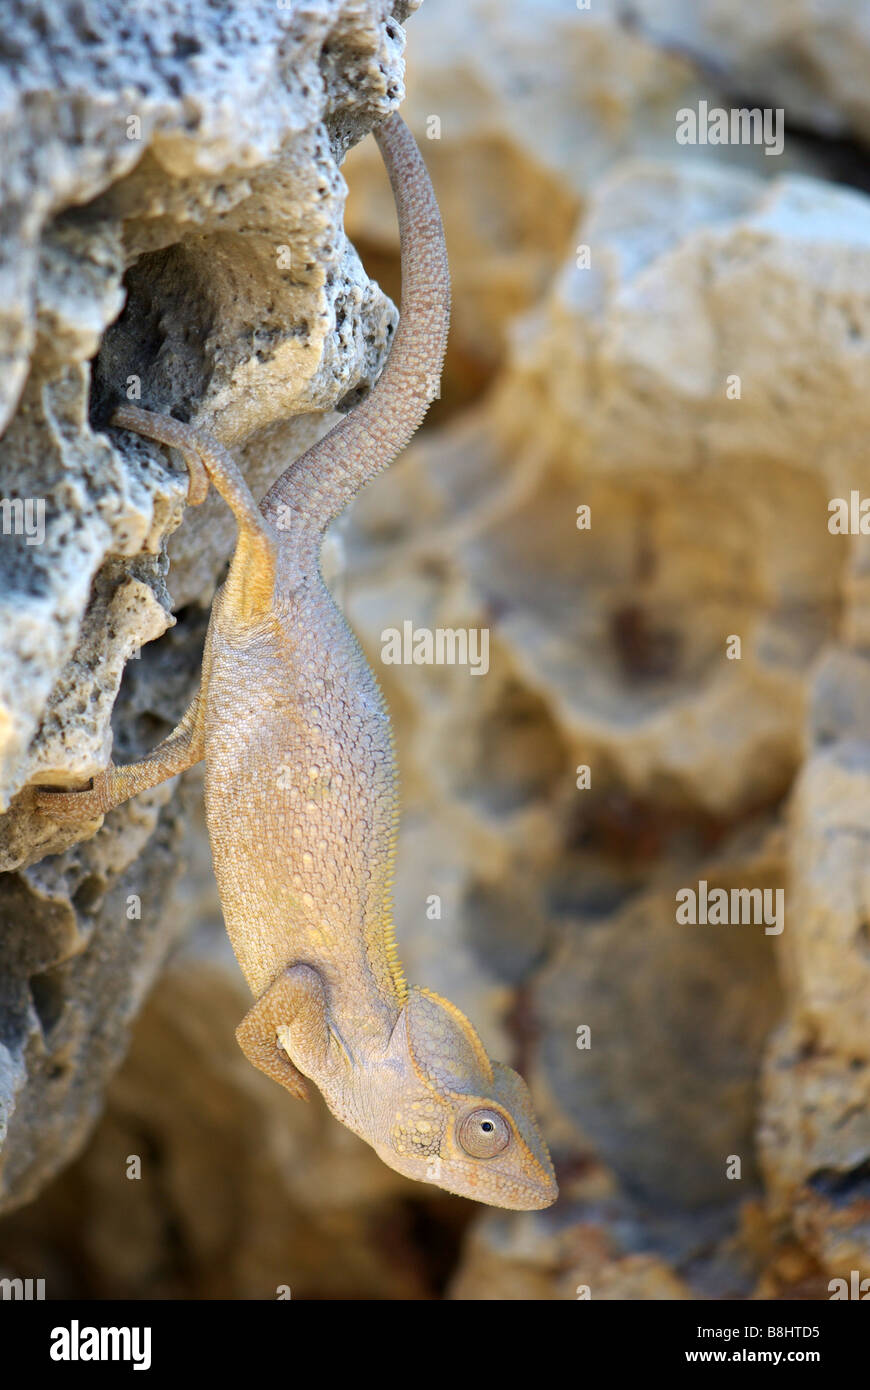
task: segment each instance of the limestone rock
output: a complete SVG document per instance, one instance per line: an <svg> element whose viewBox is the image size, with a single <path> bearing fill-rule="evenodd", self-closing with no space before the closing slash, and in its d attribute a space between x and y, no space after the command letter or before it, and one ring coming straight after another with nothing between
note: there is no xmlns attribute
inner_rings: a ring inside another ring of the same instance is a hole
<svg viewBox="0 0 870 1390"><path fill-rule="evenodd" d="M822 6L811 0L769 0L762 6L750 0L631 0L630 12L653 42L694 58L743 97L763 98L764 104L784 107L796 126L809 126L828 136L855 133L865 140L870 136L870 116L865 79L870 50L870 12L864 0L826 0Z"/></svg>
<svg viewBox="0 0 870 1390"><path fill-rule="evenodd" d="M56 858L0 879L0 910L4 927L0 1056L0 1203L9 1209L29 1200L82 1148L102 1108L105 1088L127 1049L128 1030L184 923L164 914L166 896L177 870L178 833L170 820L158 824L158 807L168 799L167 787L144 796L100 836Z"/></svg>
<svg viewBox="0 0 870 1390"><path fill-rule="evenodd" d="M801 757L807 674L823 643L836 635L837 594L847 592L848 541L828 532L828 499L870 486L864 450L870 365L864 338L870 301L869 212L862 196L794 178L763 186L746 175L647 165L624 166L603 183L577 236L591 247L591 268L569 265L558 278L548 305L518 332L514 372L497 393L492 412L500 442L523 439L529 490L514 519L483 533L467 552L476 577L506 614L501 633L540 690L554 690L579 746L611 766L641 795L657 779L717 814L780 794ZM540 426L530 438L526 403L533 399ZM589 529L574 530L580 504L590 507ZM740 638L740 660L725 660L732 637Z"/></svg>
<svg viewBox="0 0 870 1390"><path fill-rule="evenodd" d="M404 5L316 0L303 13L264 0L212 9L197 2L35 6L14 1L0 18L0 135L3 139L0 346L0 624L6 637L0 688L0 807L9 808L0 828L3 910L0 1118L4 1133L1 1201L7 1206L26 1200L81 1147L126 1044L126 1027L184 923L161 916L175 868L173 818L156 819L169 788L113 814L96 837L51 860L81 836L33 814L29 784L78 785L104 766L112 749L119 761L139 756L178 720L196 687L207 605L232 546L234 527L217 497L188 517L170 553L166 541L182 520L188 481L161 449L106 427L113 406L126 398L197 421L236 449L258 495L321 427L323 413L350 405L380 371L396 314L344 236L341 158L401 98ZM124 904L140 894L142 910L132 929Z"/></svg>
<svg viewBox="0 0 870 1390"><path fill-rule="evenodd" d="M23 57L0 91L0 117L24 197L12 260L2 268L8 426L0 448L10 497L45 497L45 542L0 536L7 657L0 680L6 796L17 797L2 826L4 916L15 925L2 970L0 1081L9 1124L3 1159L0 1267L23 1277L49 1267L56 1294L272 1298L280 1284L304 1298L578 1299L827 1298L829 1277L868 1266L868 972L864 846L870 823L870 594L864 537L830 533L830 499L870 494L866 455L870 362L870 214L860 154L805 140L799 126L863 134L862 19L854 7L643 0L578 9L568 0L438 0L412 19L406 112L432 170L445 217L456 294L451 356L431 424L331 536L327 568L393 709L404 796L396 894L399 948L409 977L448 995L473 1017L488 1048L528 1076L558 1169L562 1202L544 1214L489 1213L394 1175L315 1103L302 1108L246 1065L231 1036L249 1001L221 931L196 774L118 811L91 840L71 846L28 812L28 782L83 778L113 755L137 757L177 720L193 690L209 602L234 534L218 503L184 514L185 478L159 450L104 429L112 392L141 376L144 402L198 418L233 446L256 493L371 383L395 313L360 265L395 292L394 212L370 141L348 161L359 259L343 237L340 156L400 97L402 37L385 4L317 0L290 17L270 4L215 13L189 0L182 23L154 17L155 53L134 92L119 47L83 131L71 134L66 93L42 107L38 161L18 158L38 140L12 109L22 81L46 82L24 9L12 11ZM703 99L731 107L751 83L759 103L788 105L786 151L676 145L674 113ZM785 929L678 923L675 891L699 883L785 890ZM487 633L487 668L387 663L383 634L406 623ZM60 7L66 72L91 91L79 19ZM139 113L147 152L129 150L126 118ZM144 1008L143 998L173 943L181 944ZM113 1081L136 1012L132 1053ZM103 0L110 36L121 15Z"/></svg>
<svg viewBox="0 0 870 1390"><path fill-rule="evenodd" d="M681 1300L693 1297L690 1289L659 1257L648 1255L623 1255L602 1226L591 1220L554 1230L547 1221L506 1223L502 1214L491 1214L479 1221L463 1252L463 1263L449 1290L451 1299L474 1301L584 1299L612 1301L635 1300Z"/></svg>
<svg viewBox="0 0 870 1390"><path fill-rule="evenodd" d="M863 692L870 668L864 656L833 651L819 667L813 689L813 724L817 741L797 781L790 812L790 928L778 943L789 1000L788 1021L773 1035L764 1071L764 1105L760 1147L775 1213L788 1213L803 1244L831 1276L849 1278L850 1270L866 1266L870 1254L867 1202L870 1191L870 937L868 931L867 843L870 836L870 757Z"/></svg>
<svg viewBox="0 0 870 1390"><path fill-rule="evenodd" d="M201 927L173 957L140 1017L130 1057L106 1093L106 1109L86 1153L36 1204L6 1219L0 1229L0 1264L4 1273L29 1268L34 1248L47 1243L55 1253L46 1272L49 1297L81 1296L84 1265L90 1297L237 1298L248 1299L303 1298L357 1298L363 1289L378 1299L420 1299L434 1296L432 1249L424 1249L422 1231L442 1227L445 1250L454 1253L465 1218L451 1209L450 1199L429 1194L384 1166L367 1146L334 1121L316 1094L308 1105L297 1101L250 1066L234 1041L234 1029L251 1000L227 942L214 890L205 889L207 862L181 886L187 908L200 914ZM196 843L204 845L200 816L190 815L198 835L187 845L195 865Z"/></svg>
<svg viewBox="0 0 870 1390"><path fill-rule="evenodd" d="M597 0L585 11L569 0L439 0L415 16L408 56L406 117L423 148L449 230L454 299L451 352L466 377L497 366L504 357L512 321L539 298L572 242L572 227L602 177L625 158L649 157L703 163L710 151L676 144L676 112L699 103L732 105L726 87L697 66L691 53L653 41L640 26L627 22L623 0ZM395 245L389 191L373 149L362 144L347 161L351 186L347 222L355 241L382 248ZM777 159L766 157L760 145L730 145L716 149L718 164L768 174L815 167L816 155L792 138Z"/></svg>

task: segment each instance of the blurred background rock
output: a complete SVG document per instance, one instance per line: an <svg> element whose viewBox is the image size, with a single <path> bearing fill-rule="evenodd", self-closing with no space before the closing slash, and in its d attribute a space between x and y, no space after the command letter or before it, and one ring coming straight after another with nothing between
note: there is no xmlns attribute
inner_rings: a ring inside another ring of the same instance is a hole
<svg viewBox="0 0 870 1390"><path fill-rule="evenodd" d="M111 705L117 759L136 756L170 726L194 686L208 602L233 538L222 514L186 517L163 562L163 537L180 519L181 484L157 454L138 493L109 472L106 537L85 526L65 611L57 578L42 589L42 643L19 615L7 669L11 811L6 818L0 1067L8 1127L1 1158L0 1273L47 1277L50 1296L270 1298L284 1284L299 1298L476 1299L623 1299L828 1297L828 1279L870 1269L870 616L866 538L829 534L829 499L870 493L870 106L870 2L795 0L590 0L430 0L408 21L404 115L419 139L443 209L454 284L453 329L441 399L408 452L361 497L331 545L338 593L385 688L396 727L404 799L396 898L399 942L408 976L446 994L473 1017L489 1049L528 1077L562 1182L559 1205L541 1214L491 1212L397 1177L315 1102L301 1107L247 1065L232 1037L248 999L223 931L203 828L199 771L113 814L94 839L48 859L28 805L27 782L87 777L104 758ZM321 2L293 24L290 60L263 16L256 38L235 33L224 72L194 56L228 43L191 0L171 82L155 56L155 142L144 169L78 167L57 196L87 205L73 222L44 203L33 276L49 302L60 232L75 265L107 244L103 324L71 331L60 359L22 326L8 341L29 360L6 440L8 468L19 467L40 410L63 458L84 434L91 382L129 371L132 347L116 329L123 266L133 327L150 313L161 352L146 364L167 409L188 391L204 422L238 447L254 490L264 486L378 371L391 318L400 282L392 198L372 141L347 156L348 209L330 161L368 130L401 78L401 32L386 6ZM381 632L411 619L416 626L489 628L490 672L381 664ZM677 925L675 891L703 879L713 886L785 888L785 928ZM782 107L785 146L677 144L678 110ZM220 124L221 103L241 90L246 41L263 57L254 109L272 99L273 140ZM279 323L269 249L285 239L307 257ZM177 103L193 82L204 116L186 130ZM242 264L251 326L231 306ZM300 356L291 324L304 322L318 352ZM121 678L127 647L154 637ZM315 140L325 115L332 149Z"/></svg>

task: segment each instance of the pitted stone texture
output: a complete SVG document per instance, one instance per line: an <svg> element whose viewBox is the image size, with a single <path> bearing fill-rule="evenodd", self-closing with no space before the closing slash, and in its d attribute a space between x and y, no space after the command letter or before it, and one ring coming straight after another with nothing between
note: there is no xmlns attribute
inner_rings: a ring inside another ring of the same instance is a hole
<svg viewBox="0 0 870 1390"><path fill-rule="evenodd" d="M828 500L855 488L867 496L867 198L807 177L808 153L790 125L784 154L675 145L675 112L700 100L731 107L730 72L790 11L806 20L785 45L768 47L757 101L780 91L771 76L819 40L820 67L789 75L817 92L828 7L728 4L735 34L714 76L682 46L618 22L626 5L438 0L412 22L407 112L433 172L446 223L457 302L441 419L365 494L344 527L347 574L337 585L388 697L396 725L404 811L396 890L398 944L410 977L458 1000L491 1048L529 1077L560 1173L561 1205L529 1219L479 1212L396 1178L339 1127L294 1104L246 1065L230 1036L248 1001L225 955L200 812L190 809L192 874L167 926L214 928L208 948L187 951L154 996L97 1142L55 1187L14 1218L0 1264L26 1277L64 1229L70 1251L86 1250L94 1296L272 1296L279 1281L313 1296L508 1298L655 1297L828 1298L828 1277L867 1266L862 823L870 701L867 539L828 533ZM150 213L121 224L106 201L106 260L87 272L110 290L134 243L149 273L130 277L134 315L104 347L107 381L136 362L150 333L149 274L162 290L168 347L152 369L161 391L204 395L258 493L322 425L314 410L355 396L333 343L332 394L306 375L302 338L251 337L264 384L276 350L293 362L300 420L249 428L245 303L228 306L234 337L217 345L185 340L180 290L189 274L199 312L238 258L240 284L265 263L256 169L227 170L199 183L203 211L185 232L186 189L163 177L165 207L154 201L153 164L109 190ZM149 748L185 706L205 614L191 602L174 628L127 665L114 722L122 759ZM674 891L703 877L713 884L785 886L786 928L780 939L749 925L678 927ZM429 626L484 626L490 633L490 672L479 680L463 669L384 665L381 633L406 619ZM148 507L180 513L184 479L159 451L126 438L118 443L145 491L138 512L109 500L99 515L123 537L161 535ZM214 503L211 514L188 514L173 542L172 596L208 596L233 531ZM374 153L361 147L351 180L364 179L351 224L366 263L389 272L395 216ZM311 223L281 222L281 242L302 251L309 226L326 264L333 242L310 207ZM116 1157L145 1146L132 1114L154 1146L142 1185L127 1183ZM58 329L62 272L45 281L43 352ZM835 80L850 67L840 56L822 81L847 130L860 128ZM157 592L160 543L133 574ZM657 7L703 27L716 6ZM105 670L114 680L128 634L121 625ZM78 227L53 234L59 266ZM73 1258L58 1287L83 1293ZM576 1049L576 1027L592 1023L592 1051ZM79 311L69 338L101 331ZM327 123L334 148L344 144L344 118ZM577 505L591 506L592 530L576 529ZM741 636L741 660L726 661L725 639ZM827 145L813 166L838 177ZM300 1250L298 1277L284 1273L289 1248ZM578 790L576 768L589 764L593 785ZM441 139L426 139L429 116L441 116ZM740 399L724 394L731 374L741 376ZM736 1152L747 1180L726 1178ZM81 1192L92 1195L87 1226L79 1215ZM187 236L186 261L165 238Z"/></svg>
<svg viewBox="0 0 870 1390"><path fill-rule="evenodd" d="M831 1276L848 1278L850 1269L866 1267L870 1256L870 1228L867 1217L870 1176L870 890L866 850L870 841L870 742L867 737L865 693L870 667L864 655L833 650L819 663L812 690L812 728L816 741L798 780L790 808L790 929L778 944L789 1005L787 1020L771 1040L764 1070L764 1094L760 1146L775 1215L788 1216L804 1245Z"/></svg>
<svg viewBox="0 0 870 1390"><path fill-rule="evenodd" d="M784 108L795 127L809 126L828 136L858 135L865 140L870 138L870 105L867 98L866 75L870 54L870 11L865 0L770 0L760 5L753 0L632 0L626 7L653 41L691 56L743 98L753 97L753 104Z"/></svg>
<svg viewBox="0 0 870 1390"><path fill-rule="evenodd" d="M322 0L283 6L264 0L211 7L193 0L43 4L11 2L0 17L0 194L4 231L0 259L0 624L5 636L0 688L0 807L0 864L3 868L2 1023L3 1204L27 1201L81 1146L99 1111L104 1086L123 1053L127 1026L182 923L161 919L161 904L175 865L170 828L156 819L169 787L113 815L96 837L62 854L77 836L33 815L29 784L79 785L114 758L141 757L179 718L198 684L205 611L233 545L234 525L217 497L188 516L169 552L167 541L186 513L187 473L165 451L107 426L114 405L126 399L200 423L234 448L257 496L327 426L369 388L382 366L397 317L393 305L369 278L343 231L344 182L338 166L346 151L402 100L402 20L414 6L382 0ZM127 890L142 894L142 920L125 916Z"/></svg>
<svg viewBox="0 0 870 1390"><path fill-rule="evenodd" d="M489 411L500 451L509 450L528 485L521 505L467 542L465 566L479 591L503 611L498 633L540 693L554 693L585 762L602 758L638 795L663 785L718 815L780 796L801 760L808 674L824 643L836 638L841 603L851 599L852 623L860 623L861 577L855 575L850 538L830 534L828 499L870 486L864 441L869 427L870 205L863 196L800 178L764 185L745 175L632 163L605 180L577 236L591 247L591 267L566 266L545 306L516 330L513 368L495 394ZM592 510L589 529L577 529L580 504Z"/></svg>
<svg viewBox="0 0 870 1390"><path fill-rule="evenodd" d="M734 1225L744 1220L725 1166L734 1153L780 1237L747 1248L727 1279L689 1280L696 1292L806 1289L805 1297L826 1297L826 1276L867 1262L861 1218L868 1158L862 1039L867 1019L860 860L867 786L867 565L862 538L830 534L830 498L870 493L867 463L870 282L867 198L802 176L764 181L744 171L641 160L617 165L594 189L548 296L514 327L508 363L483 403L438 433L421 439L357 504L348 533L348 606L399 721L400 759L415 826L399 850L398 897L409 916L442 887L446 925L432 924L419 950L436 987L456 988L516 1039L514 1061L530 1079L561 1175L594 1156L643 1207L641 1247L664 1204L685 1212L731 1200ZM732 853L726 885L784 887L786 926L781 939L749 926L677 928L674 889L720 873L723 835L753 836L759 810L772 835L768 848ZM416 626L488 627L491 672L480 682L459 669L379 664L384 632L408 619ZM451 862L447 878L424 827L450 825L451 809L478 870ZM572 1051L572 1033L589 1011L600 1039L589 1058ZM493 1262L462 1289L507 1289ZM592 791L575 791L574 768L591 765ZM779 809L799 774L795 806L783 828ZM515 954L515 917L526 923L526 956ZM767 1042L784 1018L793 1048ZM577 530L578 505L591 507L592 529ZM741 637L740 660L727 660L728 637ZM552 1269L526 1289L557 1287ZM591 249L588 269L575 260L579 243ZM493 980L511 980L512 993L493 994Z"/></svg>
<svg viewBox="0 0 870 1390"><path fill-rule="evenodd" d="M451 354L466 374L494 369L504 358L511 321L539 297L572 243L572 227L602 177L625 158L653 157L686 165L710 159L710 147L676 145L676 113L705 99L710 106L733 104L725 85L697 67L690 54L658 44L627 20L624 0L595 0L587 10L567 0L439 0L423 7L415 21L408 55L406 117L424 151L447 226L454 293ZM348 161L351 190L348 227L354 239L386 249L394 244L388 188L372 151L363 144ZM718 165L770 175L798 169L813 171L818 157L791 139L778 158L767 157L760 144L721 146L713 152Z"/></svg>
<svg viewBox="0 0 870 1390"><path fill-rule="evenodd" d="M335 160L401 97L403 35L386 0L360 5L331 0L283 9L265 1L214 11L194 3L121 5L108 0L98 7L15 5L3 15L0 69L0 133L3 137L0 362L0 492L6 500L41 508L45 535L38 543L15 516L4 514L2 626L9 636L0 693L0 805L38 774L57 783L81 781L105 762L109 709L129 646L152 640L170 621L170 603L161 579L149 575L155 603L139 602L119 639L99 601L88 603L92 583L107 557L159 555L181 518L187 481L157 448L104 429L114 404L127 397L198 420L227 443L239 445L268 429L280 430L282 449L270 454L276 472L311 435L311 426L288 427L283 421L349 403L372 382L382 364L396 312L366 275L342 228L345 186ZM172 604L209 600L232 540L232 524L212 497L172 548ZM45 748L37 734L41 719L70 721L57 704L57 687L76 680L85 706L102 700L100 719L72 733L64 750ZM93 645L93 677L69 665L87 644ZM116 603L130 609L121 572Z"/></svg>
<svg viewBox="0 0 870 1390"><path fill-rule="evenodd" d="M177 869L178 835L168 822L158 826L158 808L168 799L169 789L161 787L115 817L100 836L61 856L0 880L0 909L5 930L0 1038L0 1206L13 1208L32 1199L83 1147L102 1108L104 1090L127 1049L128 1030L173 941L180 935L184 924L164 914L167 893Z"/></svg>

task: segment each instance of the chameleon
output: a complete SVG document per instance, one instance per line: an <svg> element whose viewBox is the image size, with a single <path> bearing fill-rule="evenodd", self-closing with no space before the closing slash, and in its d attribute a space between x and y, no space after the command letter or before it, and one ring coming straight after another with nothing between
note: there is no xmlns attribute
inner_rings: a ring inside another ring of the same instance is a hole
<svg viewBox="0 0 870 1390"><path fill-rule="evenodd" d="M545 1209L558 1195L554 1172L525 1081L511 1068L490 1058L472 1024L454 1004L425 987L407 985L397 950L391 895L399 818L396 758L389 714L377 680L321 576L320 553L325 530L365 484L405 447L438 391L449 321L449 273L440 212L423 160L409 129L395 113L374 131L391 182L399 222L402 275L400 320L385 367L369 395L277 479L258 507L229 451L210 435L180 420L127 403L114 410L108 423L179 451L188 469L188 501L198 504L212 484L233 512L238 534L228 573L212 604L198 692L174 731L138 763L107 767L82 790L37 789L38 809L58 823L96 821L126 800L205 759L205 812L221 906L231 944L255 1001L235 1032L242 1050L252 1064L301 1099L313 1082L336 1118L370 1145L388 1166L409 1177L490 1205L516 1210Z"/></svg>

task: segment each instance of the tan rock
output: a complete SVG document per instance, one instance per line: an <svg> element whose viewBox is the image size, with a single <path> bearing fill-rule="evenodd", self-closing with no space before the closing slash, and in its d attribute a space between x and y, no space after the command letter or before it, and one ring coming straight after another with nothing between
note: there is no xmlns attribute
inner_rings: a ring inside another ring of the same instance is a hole
<svg viewBox="0 0 870 1390"><path fill-rule="evenodd" d="M865 79L870 48L870 36L866 8L853 0L826 0L822 6L811 0L769 0L761 6L750 0L633 0L630 8L651 40L695 57L742 94L750 94L758 104L783 106L796 127L809 126L828 136L855 132L865 139L870 135L870 118Z"/></svg>
<svg viewBox="0 0 870 1390"><path fill-rule="evenodd" d="M52 833L33 812L28 783L80 784L104 765L111 749L120 762L140 756L176 723L198 684L205 611L232 546L235 527L216 497L187 519L172 553L171 598L166 586L166 540L182 519L188 479L162 450L105 428L113 405L126 397L198 420L235 447L254 440L253 486L259 493L323 424L310 420L366 391L382 364L396 310L367 275L343 231L344 184L337 165L346 148L394 107L401 93L404 5L315 0L298 24L294 11L271 4L232 8L138 6L119 28L116 13L62 4L45 17L16 4L2 14L0 203L5 224L0 259L0 625L5 637L0 682L0 805L5 811L0 837L2 878L4 1017L0 1047L0 1203L25 1202L81 1148L125 1047L126 1029L171 944L189 923L161 915L177 866L178 840L171 816L157 820L172 791L167 786L112 815L97 837L52 860L76 839L75 832ZM163 643L153 641L173 624L172 608L184 610L178 627ZM125 904L132 894L141 899L141 917L129 918Z"/></svg>
<svg viewBox="0 0 870 1390"><path fill-rule="evenodd" d="M863 843L870 814L869 590L863 539L829 532L830 499L868 494L870 219L866 197L805 173L839 174L831 150L810 156L792 124L780 159L756 147L677 146L675 114L701 100L730 106L735 79L819 129L863 130L860 21L834 6L643 2L631 27L622 5L440 0L413 18L406 109L430 163L446 218L456 297L451 357L434 421L331 540L326 566L383 684L395 717L405 805L397 879L398 939L408 975L450 995L476 1020L488 1047L528 1075L560 1173L561 1206L529 1217L481 1211L395 1176L315 1103L302 1108L244 1064L231 1035L248 1002L220 928L195 776L120 810L95 838L59 856L28 810L27 781L86 777L107 756L111 707L116 757L135 758L177 719L194 686L208 603L234 535L217 501L183 519L185 479L156 448L106 436L101 415L114 383L141 374L160 407L190 409L233 445L257 493L375 377L394 310L369 274L395 289L394 216L371 141L347 165L360 258L343 237L340 156L394 100L402 40L384 5L317 0L278 67L276 7L231 45L225 79L211 61L217 37L193 4L201 60L149 70L141 160L117 122L132 113L123 82L90 143L41 147L0 274L6 477L46 504L44 545L3 536L7 659L0 674L0 745L13 812L3 825L4 969L2 1201L22 1207L0 1228L0 1266L27 1275L43 1258L59 1292L128 1297L323 1297L530 1299L618 1298L827 1297L829 1277L867 1266L867 954ZM674 892L704 877L712 886L785 888L786 930L677 923ZM384 663L383 632L404 622L487 631L489 671ZM132 1054L112 1084L134 1018L172 943L189 939L142 1011ZM577 1026L589 1024L593 1047L577 1049ZM106 1117L82 1152L108 1090Z"/></svg>

